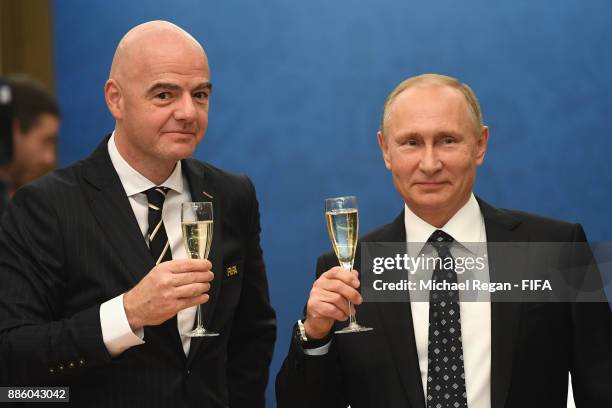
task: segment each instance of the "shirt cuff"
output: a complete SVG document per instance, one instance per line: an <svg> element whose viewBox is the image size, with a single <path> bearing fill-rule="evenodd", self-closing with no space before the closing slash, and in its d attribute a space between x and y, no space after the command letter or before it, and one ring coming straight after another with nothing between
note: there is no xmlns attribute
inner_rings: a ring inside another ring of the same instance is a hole
<svg viewBox="0 0 612 408"><path fill-rule="evenodd" d="M302 349L304 353L305 354L311 356L320 356L325 355L329 352L329 348L330 348L332 340L329 341L329 342L322 346L315 348L306 349L304 348Z"/></svg>
<svg viewBox="0 0 612 408"><path fill-rule="evenodd" d="M123 294L103 303L100 308L100 318L103 341L111 357L115 357L119 355L129 348L138 345L144 344L144 329L139 329L135 334L131 329L125 311L123 304Z"/></svg>

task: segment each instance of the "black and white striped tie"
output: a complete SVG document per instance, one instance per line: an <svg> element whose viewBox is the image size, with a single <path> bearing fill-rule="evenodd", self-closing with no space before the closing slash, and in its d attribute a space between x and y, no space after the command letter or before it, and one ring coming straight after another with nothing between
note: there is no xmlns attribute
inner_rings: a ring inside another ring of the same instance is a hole
<svg viewBox="0 0 612 408"><path fill-rule="evenodd" d="M162 218L162 210L166 195L169 189L166 187L154 187L145 191L148 201L148 229L147 236L149 244L149 248L156 265L162 262L172 260L172 255L167 235Z"/></svg>
<svg viewBox="0 0 612 408"><path fill-rule="evenodd" d="M148 228L147 237L151 254L156 265L163 262L172 260L172 254L167 235L162 218L162 211L164 202L169 188L163 187L154 187L145 191L148 201ZM145 339L150 346L157 347L165 347L165 342L169 340L174 343L177 347L182 347L178 333L177 318L176 314L158 326L149 326L145 327ZM160 344L160 338L166 338L163 340Z"/></svg>

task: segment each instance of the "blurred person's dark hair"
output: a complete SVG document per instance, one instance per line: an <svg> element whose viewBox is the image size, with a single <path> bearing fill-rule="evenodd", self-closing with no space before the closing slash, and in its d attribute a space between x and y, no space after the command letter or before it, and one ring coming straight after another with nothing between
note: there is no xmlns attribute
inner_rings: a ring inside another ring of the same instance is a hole
<svg viewBox="0 0 612 408"><path fill-rule="evenodd" d="M59 107L54 97L45 89L43 85L26 75L19 74L6 77L6 81L10 84L13 98L12 109L13 120L16 120L22 133L27 133L37 122L42 114L48 113L58 118L62 117L61 116Z"/></svg>

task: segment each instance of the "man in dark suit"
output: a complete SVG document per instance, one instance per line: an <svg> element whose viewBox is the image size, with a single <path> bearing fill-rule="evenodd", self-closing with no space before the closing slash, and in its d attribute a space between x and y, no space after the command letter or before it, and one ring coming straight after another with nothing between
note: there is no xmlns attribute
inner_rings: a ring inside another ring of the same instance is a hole
<svg viewBox="0 0 612 408"><path fill-rule="evenodd" d="M185 31L168 22L154 21L132 28L119 43L105 88L106 102L116 122L115 131L100 144L90 157L57 171L19 190L6 211L0 235L0 383L11 386L42 385L70 386L70 401L76 406L153 406L262 407L275 338L275 314L270 304L260 241L259 210L254 188L248 177L232 174L190 158L206 130L211 83L208 62L201 45ZM214 230L209 260L188 259L182 244L180 217L181 202L210 200L214 208ZM195 308L203 303L203 326L220 334L216 337L188 337L195 324Z"/></svg>
<svg viewBox="0 0 612 408"><path fill-rule="evenodd" d="M335 256L331 253L320 256L317 265L317 276L305 309L305 319L296 324L288 355L277 377L276 390L279 407L433 407L440 408L565 407L567 402L568 375L571 371L575 401L578 407L612 406L612 319L608 303L532 302L496 302L495 295L485 302L465 302L457 290L430 290L425 301L363 303L359 288L366 278L339 268ZM468 242L489 244L488 279L492 282L501 281L525 270L524 257L510 255L508 250L497 250L490 243L523 243L527 242L584 243L586 238L581 226L521 212L497 209L472 194L477 168L484 160L488 137L476 97L469 87L450 77L427 74L403 81L389 96L386 102L378 138L386 166L391 172L395 186L405 202L404 211L392 222L362 237L360 243L377 242L421 243L443 259L452 259ZM373 331L354 334L333 334L349 316L348 299L358 306L358 321ZM428 275L435 280L456 283L462 279L452 267L443 274L438 267ZM361 254L358 246L355 265L361 265ZM575 262L588 260L577 255ZM554 257L565 257L561 250Z"/></svg>

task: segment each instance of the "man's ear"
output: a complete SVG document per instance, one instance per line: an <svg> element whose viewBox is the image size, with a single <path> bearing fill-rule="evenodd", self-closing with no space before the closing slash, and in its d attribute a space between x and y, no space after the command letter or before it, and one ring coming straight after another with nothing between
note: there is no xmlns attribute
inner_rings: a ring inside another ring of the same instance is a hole
<svg viewBox="0 0 612 408"><path fill-rule="evenodd" d="M113 117L117 120L121 119L122 117L123 98L122 91L117 81L113 79L109 79L105 84L104 90L105 98L106 103Z"/></svg>
<svg viewBox="0 0 612 408"><path fill-rule="evenodd" d="M25 140L24 136L28 133L23 131L21 121L16 118L12 120L12 138L13 152L14 154L18 148L19 150Z"/></svg>
<svg viewBox="0 0 612 408"><path fill-rule="evenodd" d="M477 141L476 162L477 166L481 166L484 161L485 156L488 144L489 130L487 126L482 126L482 129L479 140Z"/></svg>
<svg viewBox="0 0 612 408"><path fill-rule="evenodd" d="M377 137L378 143L382 153L386 168L389 170L391 170L390 160L388 150L388 146L387 141L386 141L384 136L381 131L377 131Z"/></svg>

